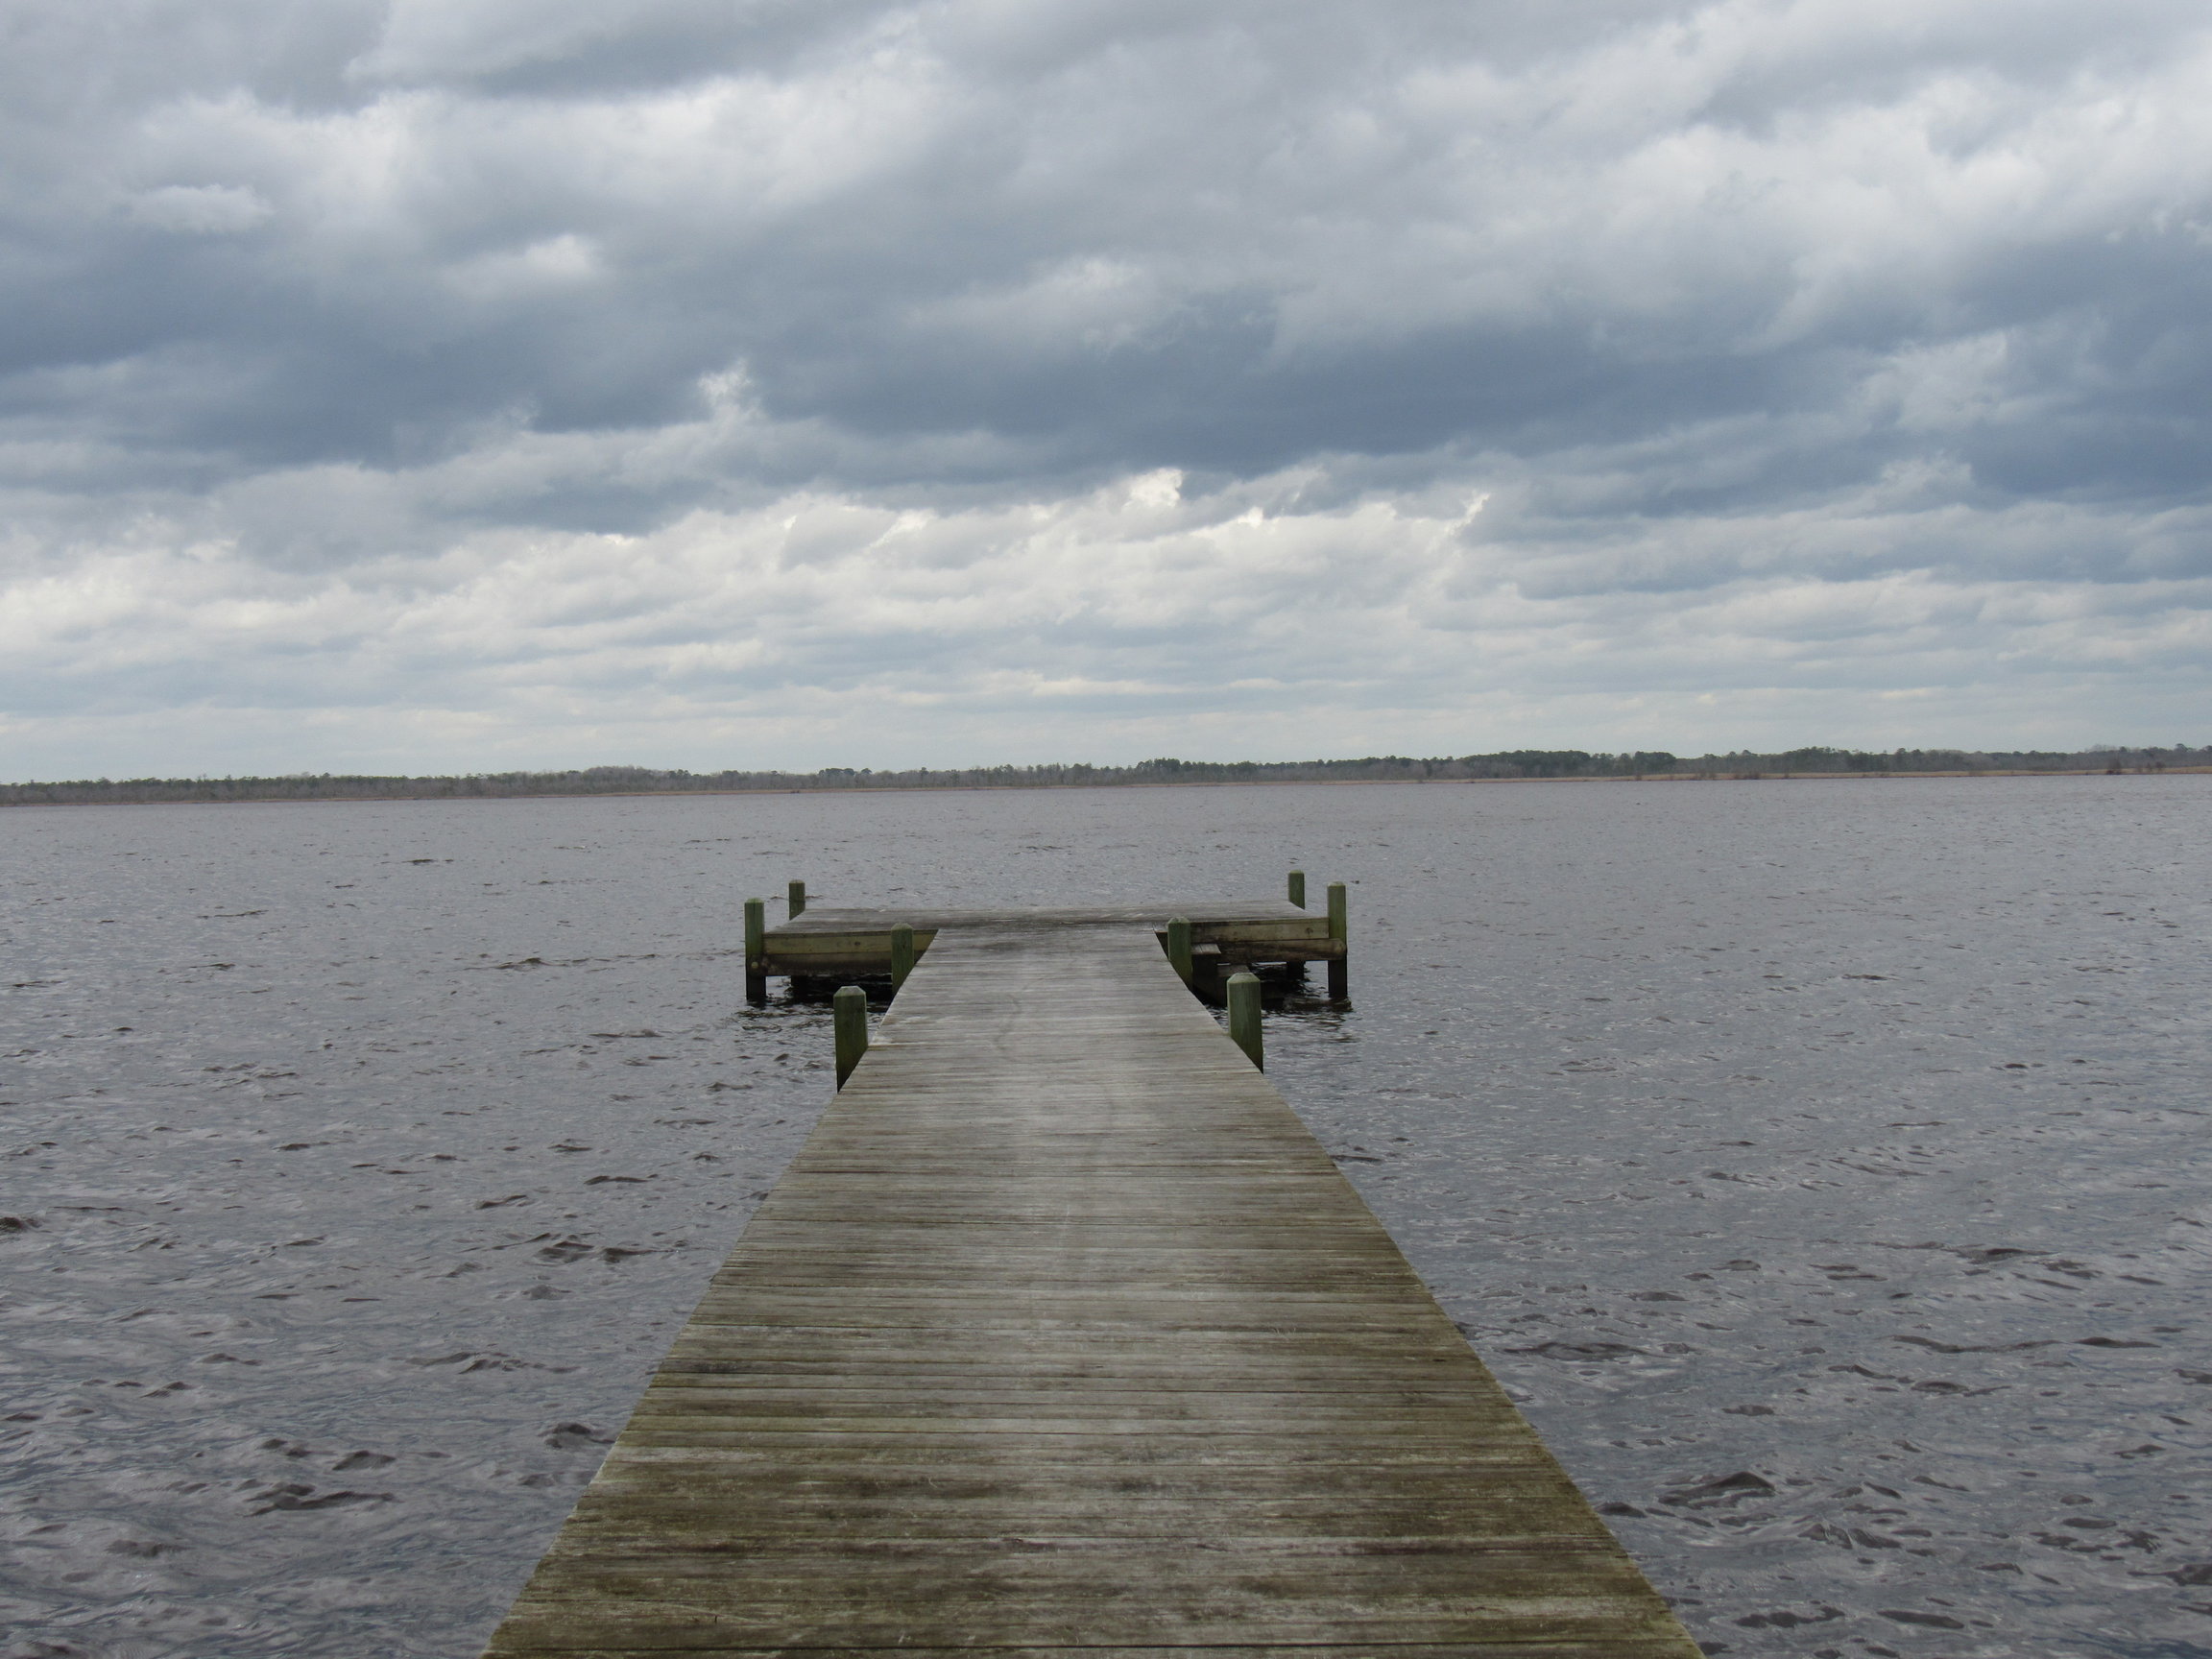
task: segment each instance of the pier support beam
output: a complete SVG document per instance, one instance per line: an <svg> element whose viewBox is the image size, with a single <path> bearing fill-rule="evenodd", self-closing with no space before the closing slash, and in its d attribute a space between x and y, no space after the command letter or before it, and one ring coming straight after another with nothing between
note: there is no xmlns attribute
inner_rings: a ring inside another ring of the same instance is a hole
<svg viewBox="0 0 2212 1659"><path fill-rule="evenodd" d="M1264 1070L1262 1025L1262 981L1250 971L1239 971L1230 976L1227 986L1228 1027L1230 1035L1258 1070Z"/></svg>
<svg viewBox="0 0 2212 1659"><path fill-rule="evenodd" d="M787 886L787 917L795 918L802 914L806 906L806 888L804 880L791 880Z"/></svg>
<svg viewBox="0 0 2212 1659"><path fill-rule="evenodd" d="M1329 960L1328 971L1329 995L1334 999L1342 1000L1348 998L1348 912L1346 885L1341 882L1332 882L1327 889L1327 899L1330 937L1340 950Z"/></svg>
<svg viewBox="0 0 2212 1659"><path fill-rule="evenodd" d="M1307 908L1305 873L1301 870L1291 870L1287 877L1287 900L1289 903L1301 909Z"/></svg>
<svg viewBox="0 0 2212 1659"><path fill-rule="evenodd" d="M842 1090L868 1047L867 995L859 986L844 986L833 995L832 1006L837 1089Z"/></svg>
<svg viewBox="0 0 2212 1659"><path fill-rule="evenodd" d="M749 1002L760 1003L766 996L764 901L755 898L744 901L745 994Z"/></svg>
<svg viewBox="0 0 2212 1659"><path fill-rule="evenodd" d="M902 923L893 927L891 935L891 971L895 991L903 985L916 964L915 934L911 926Z"/></svg>

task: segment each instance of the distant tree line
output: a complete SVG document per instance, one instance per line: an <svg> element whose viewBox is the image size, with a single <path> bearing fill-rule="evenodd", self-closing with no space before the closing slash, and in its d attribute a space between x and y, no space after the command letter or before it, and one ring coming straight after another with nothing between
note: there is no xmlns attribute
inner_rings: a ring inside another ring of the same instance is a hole
<svg viewBox="0 0 2212 1659"><path fill-rule="evenodd" d="M476 798L885 789L998 788L1290 781L1392 782L1523 779L1757 779L1799 776L2162 771L2212 767L2212 747L2100 748L2081 751L1898 750L1883 754L1812 745L1771 755L1742 752L1684 758L1666 752L1603 753L1574 750L1527 750L1441 757L1382 757L1286 762L1217 762L1161 757L1127 766L1060 764L889 771L830 767L808 773L730 770L711 772L616 766L552 772L515 772L432 777L300 774L277 777L100 780L0 784L0 805Z"/></svg>

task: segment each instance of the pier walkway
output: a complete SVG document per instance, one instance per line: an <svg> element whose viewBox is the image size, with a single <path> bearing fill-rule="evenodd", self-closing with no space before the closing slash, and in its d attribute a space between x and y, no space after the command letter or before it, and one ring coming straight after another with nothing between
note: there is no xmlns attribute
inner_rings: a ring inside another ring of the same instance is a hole
<svg viewBox="0 0 2212 1659"><path fill-rule="evenodd" d="M1148 922L1006 917L940 927L848 1083L751 1223L488 1651L501 1657L1087 1651L1095 1659L1202 1647L1278 1655L1483 1655L1539 1659L1695 1659L1695 1647L1459 1335L1328 1155L1167 966Z"/></svg>

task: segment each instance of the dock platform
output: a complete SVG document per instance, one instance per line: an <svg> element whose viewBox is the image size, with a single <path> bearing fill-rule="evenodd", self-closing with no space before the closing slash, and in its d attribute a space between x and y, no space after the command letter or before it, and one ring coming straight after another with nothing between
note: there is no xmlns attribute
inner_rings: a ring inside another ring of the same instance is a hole
<svg viewBox="0 0 2212 1659"><path fill-rule="evenodd" d="M1155 905L963 910L926 907L806 908L764 932L757 972L803 978L882 975L891 972L893 929L902 923L914 929L917 952L926 952L940 928L983 929L1011 934L1110 926L1149 932L1164 943L1169 920L1180 917L1191 922L1193 943L1200 952L1233 960L1296 963L1341 960L1347 951L1343 940L1332 936L1330 915L1281 902L1192 900Z"/></svg>
<svg viewBox="0 0 2212 1659"><path fill-rule="evenodd" d="M947 921L877 1028L872 1046L716 1276L595 1479L489 1646L498 1659L973 1651L1127 1659L1205 1647L1254 1656L1540 1659L1695 1659L1698 1650L1464 1341L1329 1156L1167 965L1146 913L1044 921L1035 912ZM833 938L845 914L826 909L802 918Z"/></svg>

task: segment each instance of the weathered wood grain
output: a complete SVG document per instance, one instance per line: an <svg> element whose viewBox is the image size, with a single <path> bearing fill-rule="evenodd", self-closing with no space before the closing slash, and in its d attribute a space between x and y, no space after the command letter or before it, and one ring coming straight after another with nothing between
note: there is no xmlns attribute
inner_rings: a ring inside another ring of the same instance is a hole
<svg viewBox="0 0 2212 1659"><path fill-rule="evenodd" d="M1429 1295L1380 1224L1276 1093L1195 1002L1162 955L1151 914L902 919L935 935L843 1090L717 1275L601 1470L488 1649L505 1659L642 1659L646 1655L1021 1654L1160 1659L1215 1647L1243 1659L1344 1659L1386 1649L1397 1659L1693 1659L1697 1650ZM822 908L798 919L827 939L854 934L850 913Z"/></svg>

